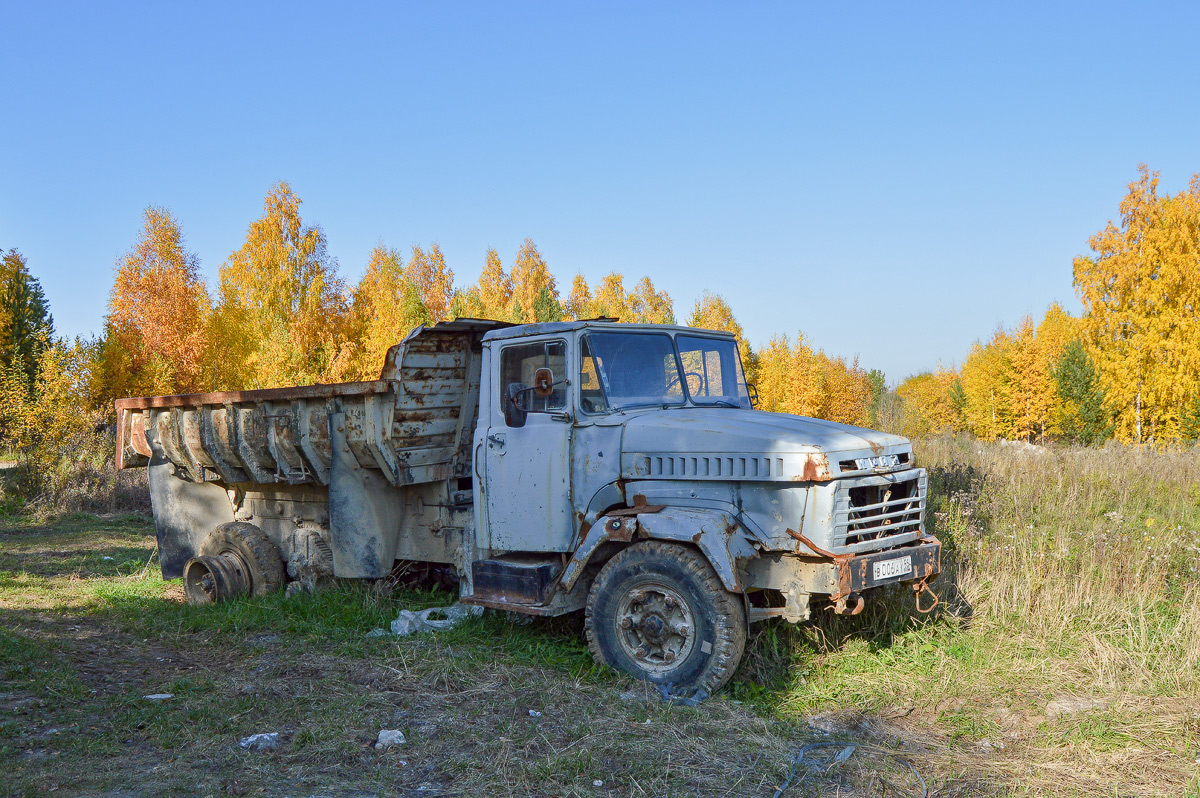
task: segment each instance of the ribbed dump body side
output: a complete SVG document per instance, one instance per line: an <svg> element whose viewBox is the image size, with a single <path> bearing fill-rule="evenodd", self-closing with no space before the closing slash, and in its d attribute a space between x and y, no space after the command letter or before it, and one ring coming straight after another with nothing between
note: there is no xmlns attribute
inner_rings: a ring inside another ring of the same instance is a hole
<svg viewBox="0 0 1200 798"><path fill-rule="evenodd" d="M177 467L177 475L189 481L202 482L329 485L331 423L341 424L353 459L361 468L378 469L391 484L398 485L435 481L470 474L470 440L477 412L480 371L480 338L495 325L482 322L454 322L417 330L389 351L380 380L271 389L123 399L117 401L117 465L122 468L145 465L157 450Z"/></svg>

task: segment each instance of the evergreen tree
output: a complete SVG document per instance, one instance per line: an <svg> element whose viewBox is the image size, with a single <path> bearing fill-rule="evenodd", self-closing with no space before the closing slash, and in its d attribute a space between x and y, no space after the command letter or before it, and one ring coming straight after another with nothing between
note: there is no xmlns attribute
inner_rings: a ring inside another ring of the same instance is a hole
<svg viewBox="0 0 1200 798"><path fill-rule="evenodd" d="M1080 341L1074 339L1064 347L1052 370L1052 374L1061 400L1055 425L1063 439L1091 445L1101 443L1112 435L1114 427L1109 412L1105 407L1105 395L1100 383L1100 375L1091 357Z"/></svg>
<svg viewBox="0 0 1200 798"><path fill-rule="evenodd" d="M39 281L29 273L26 259L14 248L4 254L0 271L0 365L6 370L18 369L30 385L36 380L39 358L53 336L53 321Z"/></svg>
<svg viewBox="0 0 1200 798"><path fill-rule="evenodd" d="M874 428L878 425L881 400L886 392L886 378L884 372L878 369L872 369L867 373L866 378L870 394L868 412L870 425Z"/></svg>
<svg viewBox="0 0 1200 798"><path fill-rule="evenodd" d="M538 322L553 322L562 321L564 317L564 310L556 295L552 293L548 286L543 286L538 292L534 300L533 307L534 320Z"/></svg>

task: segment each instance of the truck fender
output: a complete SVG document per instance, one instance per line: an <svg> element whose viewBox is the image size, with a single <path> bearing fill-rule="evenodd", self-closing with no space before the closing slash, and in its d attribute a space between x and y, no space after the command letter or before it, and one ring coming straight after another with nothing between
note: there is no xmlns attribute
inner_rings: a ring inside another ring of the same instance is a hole
<svg viewBox="0 0 1200 798"><path fill-rule="evenodd" d="M580 544L564 570L561 582L562 589L570 590L599 546L607 541L630 542L636 537L679 542L697 546L713 567L726 589L739 593L743 590L736 561L754 557L756 552L747 539L745 529L732 515L718 510L685 508L647 508L635 513L636 509L611 511L598 519L584 534Z"/></svg>

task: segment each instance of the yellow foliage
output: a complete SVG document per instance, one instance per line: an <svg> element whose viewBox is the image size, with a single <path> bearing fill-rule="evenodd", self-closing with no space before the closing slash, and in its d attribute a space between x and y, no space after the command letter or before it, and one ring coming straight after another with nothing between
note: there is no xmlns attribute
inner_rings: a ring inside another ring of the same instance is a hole
<svg viewBox="0 0 1200 798"><path fill-rule="evenodd" d="M737 338L739 351L749 383L757 383L756 363L754 355L744 335L743 329L736 319L730 306L720 295L705 291L697 300L687 321L687 326L727 332L732 334Z"/></svg>
<svg viewBox="0 0 1200 798"><path fill-rule="evenodd" d="M107 390L114 396L183 393L202 389L206 346L205 329L212 306L206 288L198 273L198 257L184 249L182 232L175 217L165 209L152 206L144 210L142 231L135 246L119 259L109 299L103 372L108 376Z"/></svg>
<svg viewBox="0 0 1200 798"><path fill-rule="evenodd" d="M589 318L590 309L592 305L592 294L585 278L582 274L577 274L573 279L571 291L564 307L565 316L569 319L577 320Z"/></svg>
<svg viewBox="0 0 1200 798"><path fill-rule="evenodd" d="M36 380L31 385L20 369L12 368L0 375L0 427L3 431L5 445L17 455L21 470L23 492L35 499L35 509L40 511L57 509L60 505L77 506L89 497L100 493L113 479L112 471L104 467L112 457L112 438L103 432L105 420L112 416L97 381L101 354L98 342L76 339L73 344L60 340L47 347L40 355Z"/></svg>
<svg viewBox="0 0 1200 798"><path fill-rule="evenodd" d="M902 434L911 437L922 437L937 433L954 431L958 426L958 414L951 396L951 388L959 376L954 370L940 366L933 372L926 372L907 378L896 388L896 392L903 401Z"/></svg>
<svg viewBox="0 0 1200 798"><path fill-rule="evenodd" d="M672 301L666 291L656 291L651 280L648 276L644 276L638 283L633 293L627 296L626 303L633 316L628 321L641 323L675 324Z"/></svg>
<svg viewBox="0 0 1200 798"><path fill-rule="evenodd" d="M624 289L623 274L612 272L603 277L593 294L589 311L589 315L598 317L605 316L628 322L632 320L633 313L629 305L629 298Z"/></svg>
<svg viewBox="0 0 1200 798"><path fill-rule="evenodd" d="M803 334L798 332L795 346L784 336L774 336L766 347L757 354L757 388L759 396L759 408L771 412L781 412L820 418L859 426L866 425L872 395L866 372L858 366L857 359L849 364L842 358L830 358L822 352L814 352L804 341Z"/></svg>
<svg viewBox="0 0 1200 798"><path fill-rule="evenodd" d="M479 316L483 318L502 320L509 320L512 309L514 288L512 280L505 271L497 251L493 248L488 248L486 255L485 266L478 282Z"/></svg>
<svg viewBox="0 0 1200 798"><path fill-rule="evenodd" d="M1006 373L1011 339L1003 329L999 329L988 344L974 343L967 358L962 367L961 384L965 399L964 416L965 426L975 436L987 441L1011 435L1011 408Z"/></svg>
<svg viewBox="0 0 1200 798"><path fill-rule="evenodd" d="M571 293L564 308L567 317L576 319L587 318L610 317L626 323L651 323L674 324L673 302L665 291L657 291L649 277L643 277L632 292L625 292L623 274L612 272L603 277L593 294L581 273L574 278Z"/></svg>
<svg viewBox="0 0 1200 798"><path fill-rule="evenodd" d="M1040 350L1040 343L1035 337L1032 319L1027 316L1014 331L1008 355L1008 373L1011 426L1010 437L1031 440L1039 436L1043 436L1054 405L1055 389L1050 370L1050 365Z"/></svg>
<svg viewBox="0 0 1200 798"><path fill-rule="evenodd" d="M1187 189L1174 196L1158 196L1158 173L1150 173L1144 163L1120 205L1121 225L1111 222L1088 241L1094 256L1074 258L1074 284L1085 309L1083 329L1108 402L1116 417L1116 437L1125 442L1179 436L1181 410L1195 397L1200 379L1200 318L1195 310L1200 306L1200 176L1194 176Z"/></svg>
<svg viewBox="0 0 1200 798"><path fill-rule="evenodd" d="M415 244L412 248L412 254L403 276L417 287L424 305L433 323L449 319L450 306L453 293L453 271L447 268L440 248L435 242L427 253Z"/></svg>
<svg viewBox="0 0 1200 798"><path fill-rule="evenodd" d="M349 329L351 338L354 342L350 379L362 380L376 379L380 373L387 350L400 341L417 325L432 323L431 315L424 302L422 289L407 276L410 272L404 267L402 254L381 244L372 251L366 271L354 290L352 295Z"/></svg>
<svg viewBox="0 0 1200 798"><path fill-rule="evenodd" d="M558 299L556 281L532 239L526 238L518 252L511 272L511 276L514 305L512 320L521 323L538 321L535 314L535 306L539 295L545 288L553 299Z"/></svg>
<svg viewBox="0 0 1200 798"><path fill-rule="evenodd" d="M210 329L215 386L225 389L262 388L336 380L350 373L353 348L346 336L349 311L345 289L336 272L336 264L327 256L325 236L319 227L303 225L299 211L301 200L286 183L277 183L266 196L263 217L250 224L244 245L230 256L220 268L219 298Z"/></svg>

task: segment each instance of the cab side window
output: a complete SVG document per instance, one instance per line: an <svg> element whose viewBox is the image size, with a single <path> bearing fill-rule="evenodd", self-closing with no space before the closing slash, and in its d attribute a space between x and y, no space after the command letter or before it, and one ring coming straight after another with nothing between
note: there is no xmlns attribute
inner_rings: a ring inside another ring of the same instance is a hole
<svg viewBox="0 0 1200 798"><path fill-rule="evenodd" d="M549 396L538 396L532 389L535 382L535 374L539 368L550 368L555 384L564 380L566 369L565 343L561 341L551 341L508 346L501 351L500 403L515 401L519 407L527 412L559 411L566 408L566 384L556 384Z"/></svg>

